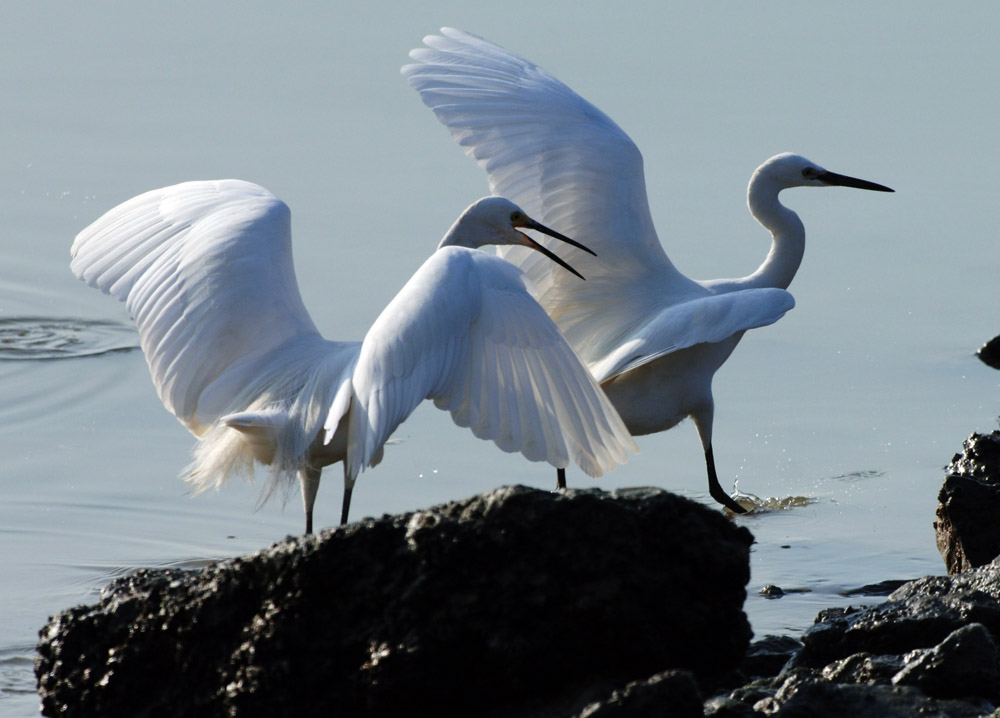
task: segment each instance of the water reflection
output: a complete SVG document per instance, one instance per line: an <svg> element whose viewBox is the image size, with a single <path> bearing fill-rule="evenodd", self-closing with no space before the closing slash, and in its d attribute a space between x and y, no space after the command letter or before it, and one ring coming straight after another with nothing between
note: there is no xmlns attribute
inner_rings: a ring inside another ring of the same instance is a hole
<svg viewBox="0 0 1000 718"><path fill-rule="evenodd" d="M859 470L831 477L831 480L850 482L884 477L886 472L874 470Z"/></svg>

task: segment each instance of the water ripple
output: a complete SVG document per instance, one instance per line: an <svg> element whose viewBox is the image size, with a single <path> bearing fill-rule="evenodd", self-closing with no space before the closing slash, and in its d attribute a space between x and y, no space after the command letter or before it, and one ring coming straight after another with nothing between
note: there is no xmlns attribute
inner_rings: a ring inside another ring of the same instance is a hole
<svg viewBox="0 0 1000 718"><path fill-rule="evenodd" d="M115 352L131 351L138 348L138 337L133 327L115 321L71 318L31 317L0 317L0 360L37 360L74 358L100 355Z"/></svg>

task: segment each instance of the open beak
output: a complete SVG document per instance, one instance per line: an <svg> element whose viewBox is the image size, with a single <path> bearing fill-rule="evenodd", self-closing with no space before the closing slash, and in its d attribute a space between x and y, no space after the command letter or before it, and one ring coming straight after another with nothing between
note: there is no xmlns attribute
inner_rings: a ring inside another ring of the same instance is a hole
<svg viewBox="0 0 1000 718"><path fill-rule="evenodd" d="M529 219L520 226L537 231L559 240L584 251L596 257L596 253L584 245L533 220ZM581 279L585 279L582 275L563 260L527 235L521 233L521 236L525 238L527 245L536 250Z"/></svg>
<svg viewBox="0 0 1000 718"><path fill-rule="evenodd" d="M876 183L831 172L825 172L822 174L818 175L817 179L831 186L842 186L875 191L888 192L894 192L894 190L888 187Z"/></svg>

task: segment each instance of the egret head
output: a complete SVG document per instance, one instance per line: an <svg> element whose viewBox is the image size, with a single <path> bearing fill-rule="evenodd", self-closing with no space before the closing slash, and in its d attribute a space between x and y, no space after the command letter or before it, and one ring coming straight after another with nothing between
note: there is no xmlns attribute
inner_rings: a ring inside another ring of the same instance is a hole
<svg viewBox="0 0 1000 718"><path fill-rule="evenodd" d="M831 172L802 156L791 153L783 153L770 158L755 171L755 178L777 184L781 189L802 186L843 186L876 191L893 192L891 188L868 181Z"/></svg>
<svg viewBox="0 0 1000 718"><path fill-rule="evenodd" d="M540 252L578 277L584 278L563 260L519 229L531 229L547 235L594 255L593 251L581 244L533 220L518 206L504 197L492 196L480 199L468 207L453 225L439 245L441 247L450 245L477 248L485 245L500 244L525 246Z"/></svg>

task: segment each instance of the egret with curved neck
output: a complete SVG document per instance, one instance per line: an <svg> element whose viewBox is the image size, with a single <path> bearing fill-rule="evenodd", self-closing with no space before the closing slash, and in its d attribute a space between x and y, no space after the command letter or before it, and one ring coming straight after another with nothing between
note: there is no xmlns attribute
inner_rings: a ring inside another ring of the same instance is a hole
<svg viewBox="0 0 1000 718"><path fill-rule="evenodd" d="M803 186L844 186L891 193L888 187L831 172L799 155L781 153L757 168L747 189L750 212L772 235L771 251L757 270L744 278L696 281L681 274L668 259L654 229L647 201L642 158L634 142L606 115L546 71L511 52L471 34L444 27L443 35L424 38L425 46L409 53L416 63L404 66L402 73L464 149L487 171L492 192L509 198L538 220L577 238L598 253L575 264L589 281L572 283L525 250L504 248L500 252L530 275L537 298L600 383L634 436L668 430L688 416L694 421L703 444L711 497L737 513L746 511L719 485L712 444L714 405L711 380L747 330L774 323L795 305L787 289L802 261L806 231L798 215L778 201L781 190ZM558 471L558 486L565 486L564 471Z"/></svg>
<svg viewBox="0 0 1000 718"><path fill-rule="evenodd" d="M623 462L635 444L611 404L550 319L528 293L522 273L503 259L473 249L488 244L521 245L575 273L568 264L520 230L533 229L590 252L585 247L529 218L518 206L501 197L486 197L468 207L437 248L377 318L362 342L327 341L319 334L302 301L292 265L290 208L262 186L238 180L188 182L143 193L108 211L81 232L73 243L71 269L81 280L123 301L135 320L154 384L164 405L200 440L186 478L198 492L263 463L272 470L264 499L279 485L300 482L307 533L312 531L314 503L323 467L342 462L345 481L340 524L347 523L353 487L360 472L381 462L385 441L425 398L451 413L454 422L507 451L563 468L571 461L595 477Z"/></svg>

